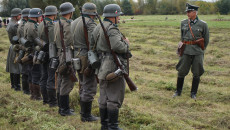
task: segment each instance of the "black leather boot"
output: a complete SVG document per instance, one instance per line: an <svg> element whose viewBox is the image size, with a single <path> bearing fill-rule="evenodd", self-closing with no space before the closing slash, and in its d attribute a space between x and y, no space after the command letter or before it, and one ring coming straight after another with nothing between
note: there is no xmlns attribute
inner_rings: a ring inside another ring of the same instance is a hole
<svg viewBox="0 0 230 130"><path fill-rule="evenodd" d="M192 85L191 94L191 98L196 100L196 96L199 84L200 80L200 77L193 77Z"/></svg>
<svg viewBox="0 0 230 130"><path fill-rule="evenodd" d="M48 99L49 107L54 107L58 106L57 101L56 94L56 90L54 89L48 89L47 94L48 92Z"/></svg>
<svg viewBox="0 0 230 130"><path fill-rule="evenodd" d="M100 108L99 111L100 111L101 125L101 130L108 130L108 118L107 109L105 108Z"/></svg>
<svg viewBox="0 0 230 130"><path fill-rule="evenodd" d="M173 96L174 97L181 96L181 94L184 82L184 78L179 78L178 76L177 81L177 89Z"/></svg>
<svg viewBox="0 0 230 130"><path fill-rule="evenodd" d="M28 77L27 75L23 74L22 77L22 85L23 93L26 94L30 94L29 86Z"/></svg>
<svg viewBox="0 0 230 130"><path fill-rule="evenodd" d="M34 90L34 99L37 100L42 100L41 95L40 86L35 84L33 84Z"/></svg>
<svg viewBox="0 0 230 130"><path fill-rule="evenodd" d="M14 75L13 78L14 76L13 82L14 80L14 87L15 91L21 91L20 78L20 74L14 74Z"/></svg>
<svg viewBox="0 0 230 130"><path fill-rule="evenodd" d="M65 116L70 116L77 115L75 113L70 110L69 105L69 95L60 95L60 100L59 98L60 102L60 115Z"/></svg>
<svg viewBox="0 0 230 130"><path fill-rule="evenodd" d="M14 87L14 79L13 81L14 77L14 74L12 73L10 73L10 79L11 85L11 89L14 89L15 85Z"/></svg>
<svg viewBox="0 0 230 130"><path fill-rule="evenodd" d="M48 93L46 88L41 87L41 93L43 100L43 105L48 104Z"/></svg>
<svg viewBox="0 0 230 130"><path fill-rule="evenodd" d="M89 102L85 102L81 101L81 121L86 122L88 122L97 121L99 118L92 115L91 116L92 102L93 101Z"/></svg>
<svg viewBox="0 0 230 130"><path fill-rule="evenodd" d="M33 100L35 99L35 94L34 87L32 83L29 83L30 93L31 94L30 99Z"/></svg>
<svg viewBox="0 0 230 130"><path fill-rule="evenodd" d="M108 117L108 130L122 130L122 129L118 127L118 121L119 109L107 109Z"/></svg>

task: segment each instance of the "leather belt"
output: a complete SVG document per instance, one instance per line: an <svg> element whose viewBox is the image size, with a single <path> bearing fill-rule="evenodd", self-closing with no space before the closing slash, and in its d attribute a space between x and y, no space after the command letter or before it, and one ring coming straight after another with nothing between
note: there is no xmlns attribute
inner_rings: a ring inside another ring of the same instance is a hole
<svg viewBox="0 0 230 130"><path fill-rule="evenodd" d="M190 45L198 44L194 41L183 41L184 44L192 44Z"/></svg>

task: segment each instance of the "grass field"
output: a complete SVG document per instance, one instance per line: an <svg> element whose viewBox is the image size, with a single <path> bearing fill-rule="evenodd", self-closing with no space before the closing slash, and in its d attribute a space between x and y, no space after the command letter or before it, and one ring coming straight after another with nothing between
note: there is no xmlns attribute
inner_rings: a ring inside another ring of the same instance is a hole
<svg viewBox="0 0 230 130"><path fill-rule="evenodd" d="M124 18L126 22L120 25L120 30L128 37L131 42L131 48L133 56L130 62L130 76L139 88L137 92L130 92L127 86L124 103L120 112L120 127L126 130L133 130L174 129L230 129L230 50L230 21L230 16L226 16L204 15L198 17L207 22L210 29L210 42L205 53L205 57L204 64L205 72L202 77L197 96L197 101L190 99L190 93L192 78L191 72L185 79L183 92L181 97L174 99L172 97L176 87L177 70L174 70L179 58L176 54L177 44L180 39L180 21L187 17L183 15L165 16L161 15L155 16L135 16L132 21L129 16L123 16L121 22ZM67 129L100 130L100 122L88 123L81 123L79 114L74 117L62 117L57 114L57 108L48 109L48 106L43 106L42 102L30 101L28 96L10 89L10 85L9 74L5 72L6 55L8 51L9 43L5 29L0 29L0 84L0 129ZM71 107L75 108L76 113L79 113L78 90L77 83L74 89L71 93ZM99 116L97 99L99 95L97 93L96 99L93 103L93 114ZM218 22L216 19L222 19Z"/></svg>

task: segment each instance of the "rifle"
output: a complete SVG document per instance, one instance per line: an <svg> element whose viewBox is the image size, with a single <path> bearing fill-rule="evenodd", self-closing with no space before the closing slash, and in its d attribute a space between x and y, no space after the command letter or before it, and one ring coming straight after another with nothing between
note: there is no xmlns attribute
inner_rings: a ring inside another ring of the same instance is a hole
<svg viewBox="0 0 230 130"><path fill-rule="evenodd" d="M83 15L82 11L82 7L78 8L80 9L80 11L82 18L84 29L84 35L86 43L86 44L88 51L90 50L88 38L88 29L85 21L85 17ZM85 75L90 75L95 71L92 70L92 66L89 64L85 71L84 70ZM97 75L96 74L96 79L98 79ZM99 83L99 80L97 80L97 83Z"/></svg>
<svg viewBox="0 0 230 130"><path fill-rule="evenodd" d="M60 19L59 20L60 34L62 47L63 51L63 59L67 60L66 59L66 48L64 42L64 41L63 26ZM68 72L70 72L70 74L69 75L72 82L77 82L77 78L75 74L75 71L71 65L72 64L69 64L65 63L67 67Z"/></svg>
<svg viewBox="0 0 230 130"><path fill-rule="evenodd" d="M121 69L123 72L123 74L127 84L128 84L130 90L133 91L137 91L138 88L137 87L130 78L127 72L125 72L124 65L123 66L119 58L116 53L112 50L110 42L109 37L106 30L105 29L105 28L102 22L100 17L99 17L97 13L96 14L96 15L98 18L101 26L103 30L104 34L105 37L110 50L112 54L116 64L120 70Z"/></svg>

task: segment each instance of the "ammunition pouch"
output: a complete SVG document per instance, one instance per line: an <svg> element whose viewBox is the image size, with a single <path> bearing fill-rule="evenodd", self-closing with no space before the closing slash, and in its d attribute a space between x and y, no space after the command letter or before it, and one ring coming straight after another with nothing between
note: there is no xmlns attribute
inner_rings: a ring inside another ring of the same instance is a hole
<svg viewBox="0 0 230 130"><path fill-rule="evenodd" d="M54 69L56 70L59 64L59 62L58 58L52 58L49 65L49 68Z"/></svg>
<svg viewBox="0 0 230 130"><path fill-rule="evenodd" d="M66 60L66 63L72 62L73 55L73 51L71 47L66 47L66 58L65 56Z"/></svg>
<svg viewBox="0 0 230 130"><path fill-rule="evenodd" d="M120 69L118 69L114 72L110 73L106 76L106 81L111 82L113 82L117 80L121 77L122 77L123 73L124 72Z"/></svg>
<svg viewBox="0 0 230 130"><path fill-rule="evenodd" d="M92 50L89 50L88 52L88 56L89 64L91 65L92 69L96 69L100 67L101 63L96 52Z"/></svg>
<svg viewBox="0 0 230 130"><path fill-rule="evenodd" d="M86 77L90 77L93 73L94 75L95 70L96 69L94 69L90 66L89 66L84 70L84 74Z"/></svg>
<svg viewBox="0 0 230 130"><path fill-rule="evenodd" d="M30 47L31 46L29 41L23 37L19 39L21 40L20 41L22 45L26 47Z"/></svg>
<svg viewBox="0 0 230 130"><path fill-rule="evenodd" d="M47 43L46 42L38 37L35 39L35 43L41 47L42 49Z"/></svg>
<svg viewBox="0 0 230 130"><path fill-rule="evenodd" d="M12 44L15 45L15 44L19 44L19 40L18 36L13 36L12 40Z"/></svg>
<svg viewBox="0 0 230 130"><path fill-rule="evenodd" d="M80 58L75 58L71 59L73 60L73 66L76 71L79 71L81 68L81 63Z"/></svg>
<svg viewBox="0 0 230 130"><path fill-rule="evenodd" d="M50 43L49 46L49 58L52 58L57 57L57 49L56 44L52 43Z"/></svg>
<svg viewBox="0 0 230 130"><path fill-rule="evenodd" d="M58 70L59 74L63 75L67 75L68 73L68 67L66 63L61 64L58 68Z"/></svg>
<svg viewBox="0 0 230 130"><path fill-rule="evenodd" d="M27 55L25 55L21 60L21 61L23 64L30 63L32 61L33 57L33 55L31 54Z"/></svg>

